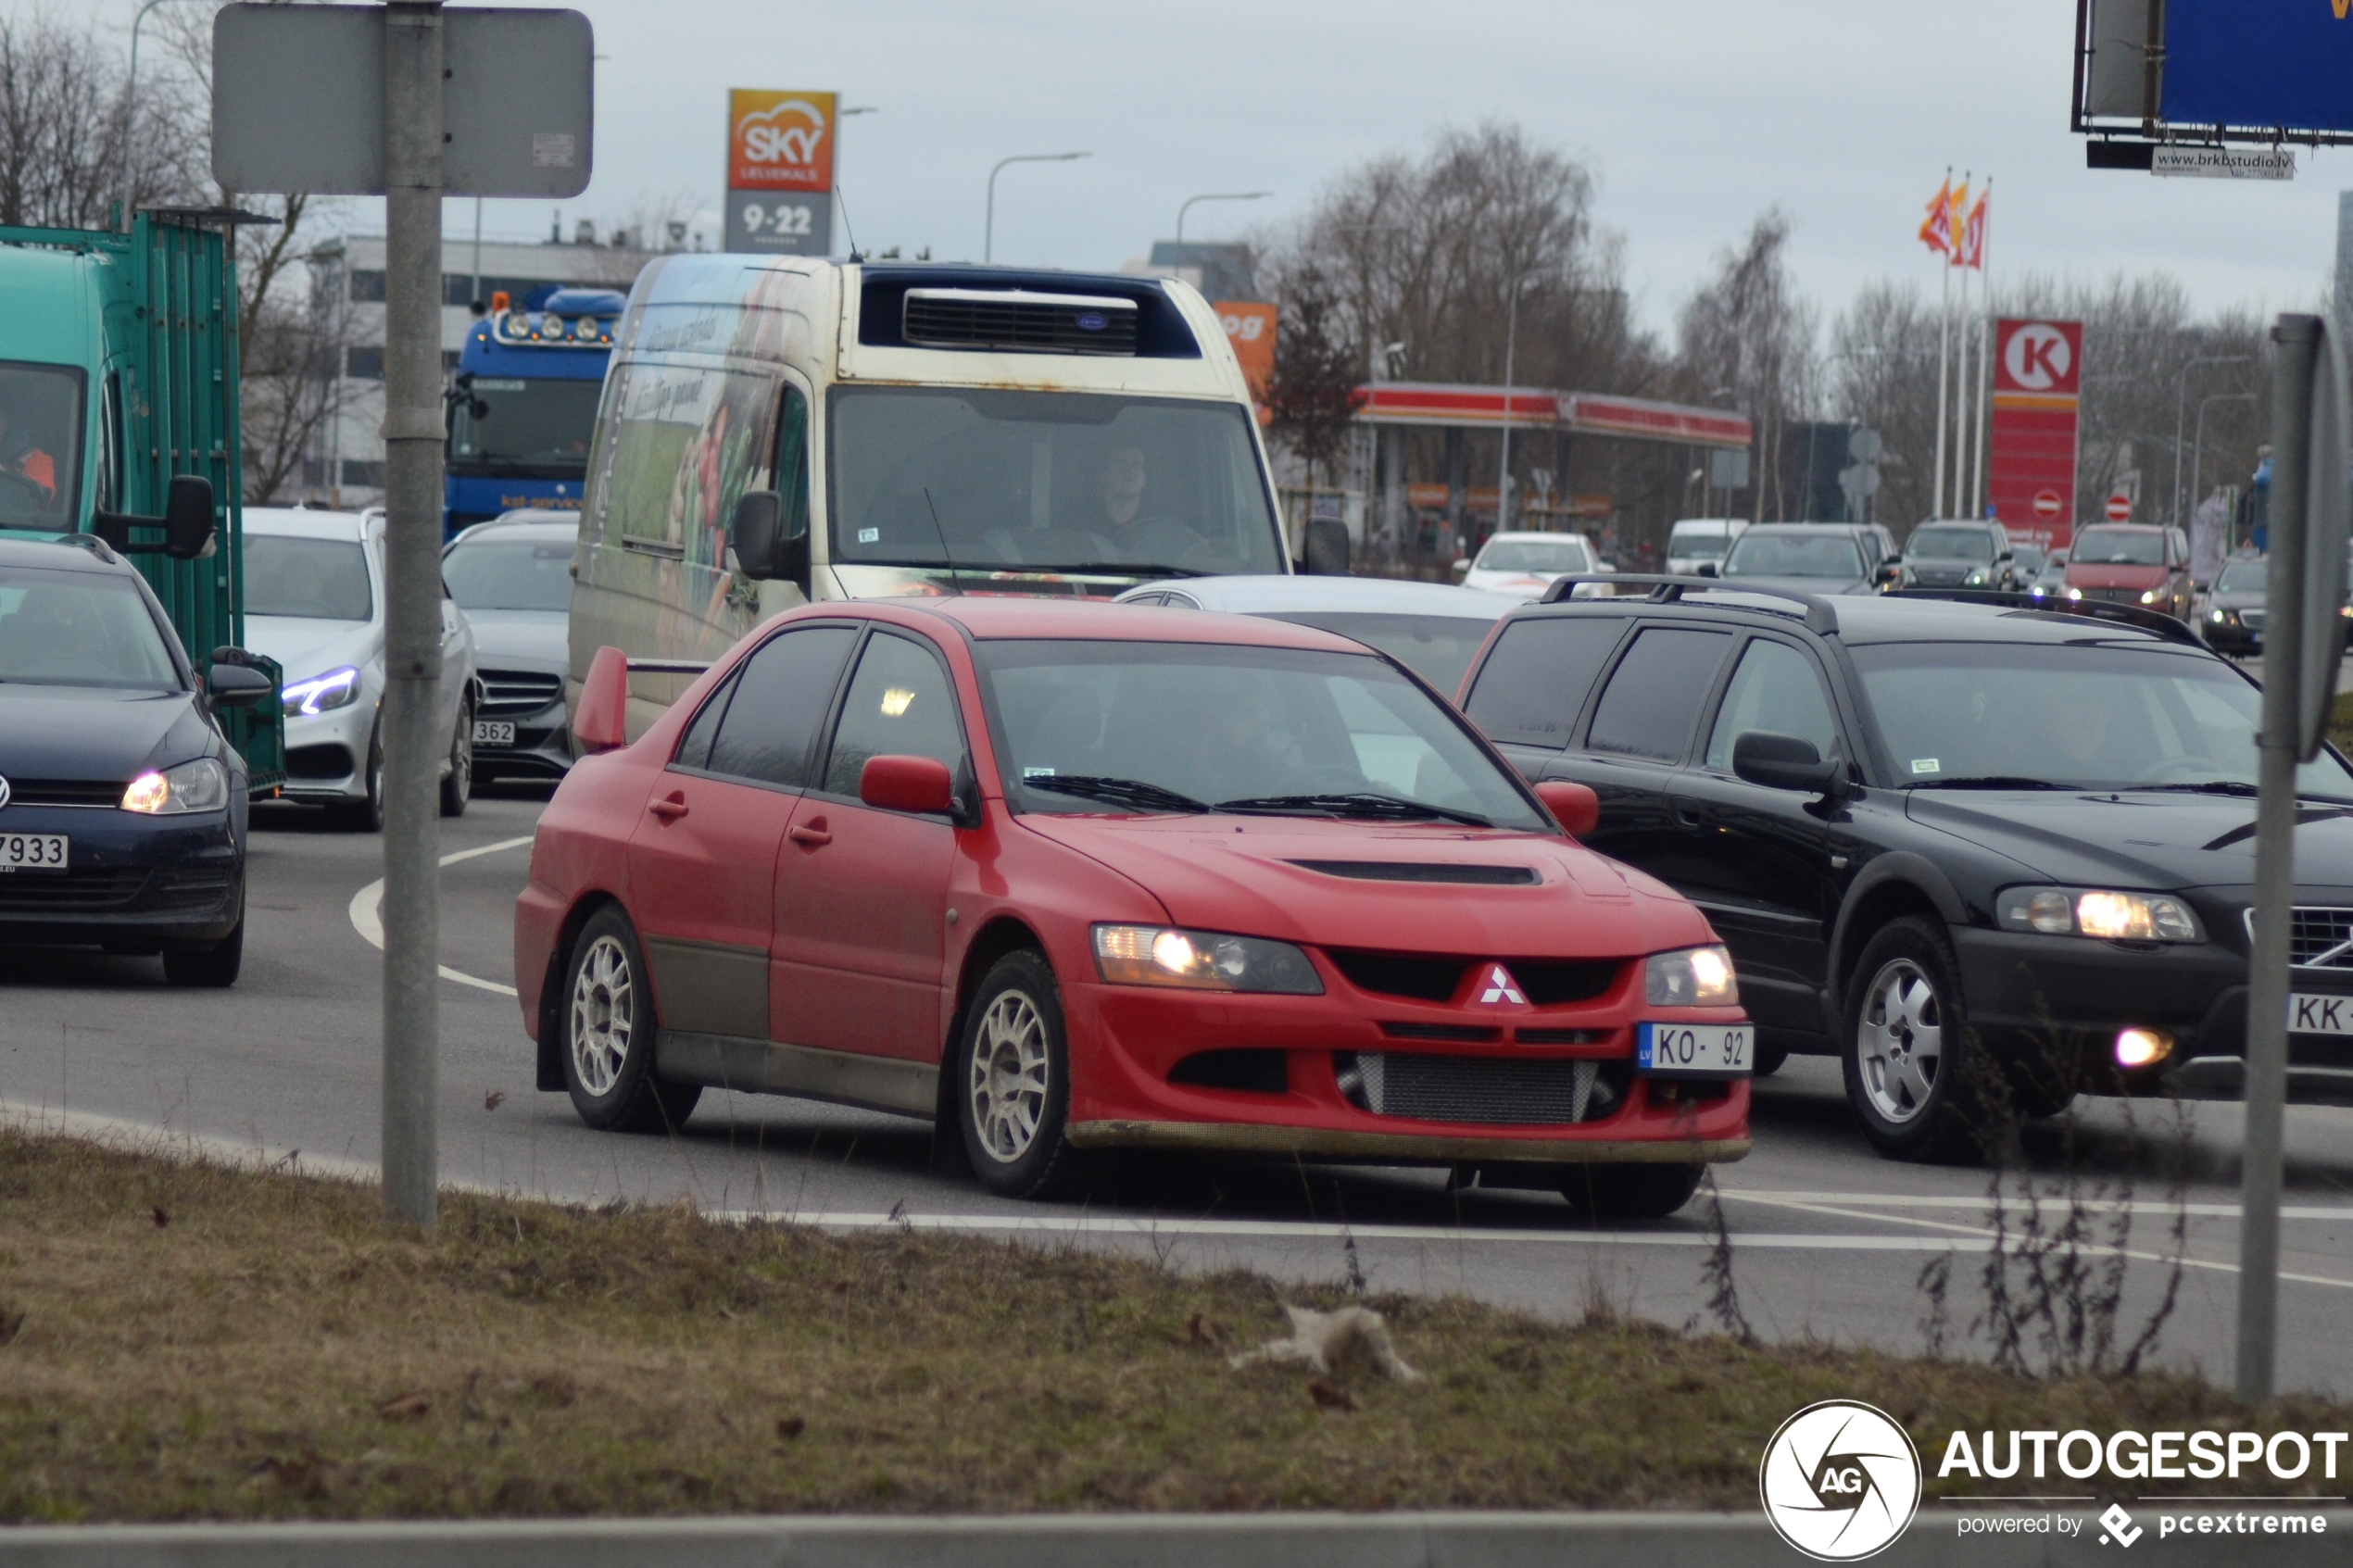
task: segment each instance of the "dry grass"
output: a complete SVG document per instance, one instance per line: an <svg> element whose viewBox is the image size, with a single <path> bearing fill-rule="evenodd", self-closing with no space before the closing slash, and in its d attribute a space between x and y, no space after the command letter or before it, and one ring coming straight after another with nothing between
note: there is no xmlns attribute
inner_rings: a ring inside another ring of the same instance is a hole
<svg viewBox="0 0 2353 1568"><path fill-rule="evenodd" d="M1323 1382L1294 1369L1228 1370L1225 1351L1279 1332L1281 1300L1319 1299L1240 1273L1189 1278L1144 1263L907 1233L834 1237L787 1227L712 1225L679 1210L598 1212L456 1197L432 1244L387 1233L371 1189L0 1132L0 1520L438 1516L761 1511L980 1512L1300 1508L1753 1507L1759 1448L1780 1420L1818 1398L1867 1397L1903 1419L1933 1462L1950 1428L2231 1425L2246 1413L2201 1384L2167 1376L2035 1384L1978 1367L1813 1348L1760 1348L1599 1315L1567 1328L1456 1300L1376 1299L1427 1382L1403 1386L1353 1367ZM2265 1424L2346 1427L2346 1411L2296 1406L2261 1413Z"/></svg>

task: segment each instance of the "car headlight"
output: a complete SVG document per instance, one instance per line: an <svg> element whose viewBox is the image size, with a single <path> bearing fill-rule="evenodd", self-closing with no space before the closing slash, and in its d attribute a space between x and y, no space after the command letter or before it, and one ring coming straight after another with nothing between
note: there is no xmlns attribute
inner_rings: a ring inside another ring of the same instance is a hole
<svg viewBox="0 0 2353 1568"><path fill-rule="evenodd" d="M1290 943L1227 935L1153 926L1097 924L1092 933L1099 971L1105 983L1234 992L1322 995L1325 986L1302 949Z"/></svg>
<svg viewBox="0 0 2353 1568"><path fill-rule="evenodd" d="M1666 1007L1702 1007L1738 1006L1740 1000L1737 980L1728 949L1720 945L1653 955L1645 965L1645 997L1649 1005Z"/></svg>
<svg viewBox="0 0 2353 1568"><path fill-rule="evenodd" d="M1970 571L1967 576L1964 582L1964 586L1977 586L1983 585L1987 581L1987 575L1985 571L1979 570Z"/></svg>
<svg viewBox="0 0 2353 1568"><path fill-rule="evenodd" d="M2217 624L2227 624L2231 619L2230 612L2220 608L2210 611L2210 621Z"/></svg>
<svg viewBox="0 0 2353 1568"><path fill-rule="evenodd" d="M201 758L166 770L143 773L128 785L120 802L120 809L146 814L182 814L221 809L228 802L229 774L220 762L209 758Z"/></svg>
<svg viewBox="0 0 2353 1568"><path fill-rule="evenodd" d="M2070 587L2066 590L2066 596L2070 600L2080 601L2083 596L2082 589Z"/></svg>
<svg viewBox="0 0 2353 1568"><path fill-rule="evenodd" d="M346 706L358 698L359 687L359 671L355 668L346 666L309 679L286 684L282 690L282 709L287 717L310 716Z"/></svg>
<svg viewBox="0 0 2353 1568"><path fill-rule="evenodd" d="M2145 606L2151 606L2158 602L2159 596L2156 591L2152 590L2142 593L2139 597L2139 603Z"/></svg>
<svg viewBox="0 0 2353 1568"><path fill-rule="evenodd" d="M2051 887L2006 889L1997 899L1997 922L2004 929L2052 935L2076 935L2103 939L2188 943L2203 940L2194 914L2182 900L2167 895Z"/></svg>

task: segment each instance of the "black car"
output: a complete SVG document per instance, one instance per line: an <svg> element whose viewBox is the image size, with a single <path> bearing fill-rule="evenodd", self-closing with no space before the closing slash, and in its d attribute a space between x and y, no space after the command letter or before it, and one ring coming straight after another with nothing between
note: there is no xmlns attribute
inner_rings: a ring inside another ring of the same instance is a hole
<svg viewBox="0 0 2353 1568"><path fill-rule="evenodd" d="M1998 522L1967 521L1926 521L1916 527L1906 542L1903 561L1910 584L1924 587L1964 587L2008 591L2023 588L2032 581L2032 573L2022 571L2006 531Z"/></svg>
<svg viewBox="0 0 2353 1568"><path fill-rule="evenodd" d="M1703 563L1699 574L1734 583L1822 595L1874 594L1900 580L1900 560L1876 558L1883 546L1874 530L1866 525L1809 523L1759 524L1746 529L1733 544L1721 565Z"/></svg>
<svg viewBox="0 0 2353 1568"><path fill-rule="evenodd" d="M2269 560L2260 555L2232 558L2224 563L2197 616L2198 628L2208 643L2219 652L2234 657L2260 652L2264 629Z"/></svg>
<svg viewBox="0 0 2353 1568"><path fill-rule="evenodd" d="M0 946L97 946L117 953L162 954L167 976L174 985L228 986L239 972L244 928L248 775L214 716L214 705L265 700L275 688L268 674L235 662L237 649L217 650L208 687L199 682L158 600L136 571L103 543L83 535L65 542L0 541Z"/></svg>
<svg viewBox="0 0 2353 1568"><path fill-rule="evenodd" d="M1839 597L1705 590L1688 581L1617 577L1620 597L1568 603L1557 583L1547 600L1506 618L1466 683L1465 709L1531 780L1569 779L1593 787L1603 809L1591 846L1653 874L1702 905L1734 955L1744 1002L1759 1028L1759 1072L1792 1051L1841 1056L1849 1098L1875 1146L1901 1158L1967 1148L2001 1083L2013 1111L2050 1115L2083 1088L2234 1094L2243 1085L2259 696L2256 684L2169 619L2120 605L2044 607L2025 596ZM2353 770L2333 750L2301 771L2295 992L2347 1003L2309 1011L2345 1029L2291 1036L2290 1094L2307 1099L2353 1099Z"/></svg>

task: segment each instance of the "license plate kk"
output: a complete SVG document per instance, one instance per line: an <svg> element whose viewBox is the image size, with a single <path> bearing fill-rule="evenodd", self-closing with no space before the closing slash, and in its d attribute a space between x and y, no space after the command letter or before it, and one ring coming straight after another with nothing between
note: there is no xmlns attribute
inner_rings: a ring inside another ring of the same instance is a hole
<svg viewBox="0 0 2353 1568"><path fill-rule="evenodd" d="M1642 1074L1656 1077L1715 1079L1746 1076L1754 1070L1754 1029L1752 1025L1705 1025L1642 1022L1637 1029L1637 1068Z"/></svg>
<svg viewBox="0 0 2353 1568"><path fill-rule="evenodd" d="M509 721L477 721L473 726L472 741L476 746L512 746L516 742L516 723Z"/></svg>
<svg viewBox="0 0 2353 1568"><path fill-rule="evenodd" d="M11 872L22 869L44 870L65 870L69 863L69 838L59 834L0 834L0 872Z"/></svg>
<svg viewBox="0 0 2353 1568"><path fill-rule="evenodd" d="M2292 994L2289 999L2289 1032L2297 1034L2353 1035L2353 995Z"/></svg>

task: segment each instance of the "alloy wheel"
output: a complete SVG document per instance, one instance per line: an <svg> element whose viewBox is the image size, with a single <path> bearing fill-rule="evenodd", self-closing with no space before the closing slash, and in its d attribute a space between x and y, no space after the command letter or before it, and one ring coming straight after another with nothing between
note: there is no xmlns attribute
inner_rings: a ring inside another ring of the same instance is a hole
<svg viewBox="0 0 2353 1568"><path fill-rule="evenodd" d="M999 995L983 1016L972 1047L969 1089L974 1123L990 1157L1007 1165L1020 1160L1035 1142L1045 1110L1048 1090L1049 1053L1045 1022L1028 997L1017 989Z"/></svg>
<svg viewBox="0 0 2353 1568"><path fill-rule="evenodd" d="M1857 1029L1856 1052L1864 1087L1873 1110L1890 1123L1906 1124L1924 1112L1939 1077L1944 1057L1942 1002L1925 972L1909 959L1897 958L1884 965L1871 982Z"/></svg>
<svg viewBox="0 0 2353 1568"><path fill-rule="evenodd" d="M582 1088L594 1098L610 1092L627 1059L634 1030L634 980L626 952L615 936L598 935L584 957L576 975L571 1004L571 1046L576 1077Z"/></svg>

